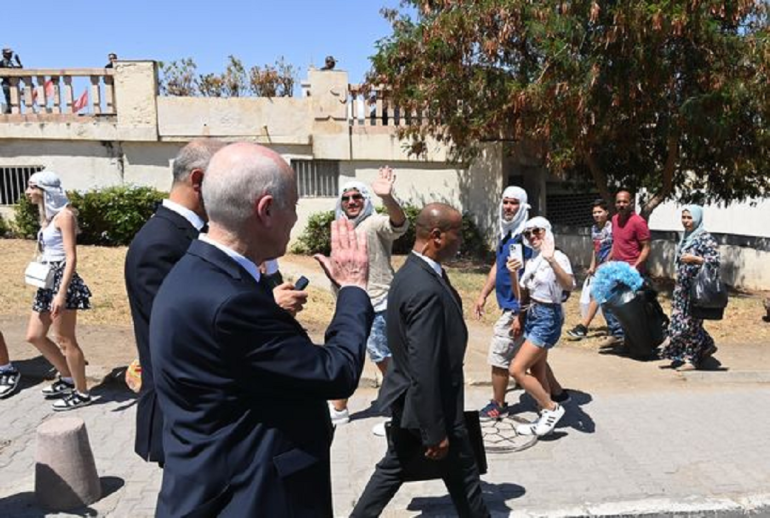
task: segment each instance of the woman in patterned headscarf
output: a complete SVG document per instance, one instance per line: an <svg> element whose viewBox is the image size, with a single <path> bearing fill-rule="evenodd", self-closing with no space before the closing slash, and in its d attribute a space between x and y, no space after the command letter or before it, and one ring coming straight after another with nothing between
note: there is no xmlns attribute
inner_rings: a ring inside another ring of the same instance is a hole
<svg viewBox="0 0 770 518"><path fill-rule="evenodd" d="M703 327L703 320L694 318L691 313L690 286L701 268L708 268L715 275L719 273L720 257L716 241L705 229L703 222L703 208L697 205L686 205L682 211L681 219L685 231L678 245L676 255L676 283L673 295L671 320L669 328L670 343L664 348L662 356L672 360L672 367L676 367L678 371L696 370L703 361L715 353L717 349L713 339Z"/></svg>
<svg viewBox="0 0 770 518"><path fill-rule="evenodd" d="M54 411L65 411L90 404L92 400L88 392L85 374L85 358L76 338L75 331L77 310L90 309L90 290L76 272L77 255L76 246L77 223L76 212L71 206L57 175L51 171L41 171L30 176L25 194L29 200L39 206L41 227L37 236L41 262L48 264L55 271L51 289L39 288L35 297L27 331L27 338L59 372L59 378L52 384L42 390L45 399L58 399L53 404ZM53 324L58 341L58 345L48 338L48 332Z"/></svg>

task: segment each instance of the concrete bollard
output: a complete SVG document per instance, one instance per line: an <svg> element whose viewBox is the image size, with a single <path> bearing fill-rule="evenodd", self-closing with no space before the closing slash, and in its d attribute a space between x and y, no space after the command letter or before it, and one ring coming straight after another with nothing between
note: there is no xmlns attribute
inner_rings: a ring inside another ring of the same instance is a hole
<svg viewBox="0 0 770 518"><path fill-rule="evenodd" d="M66 510L91 504L101 498L101 486L90 445L84 421L76 417L49 419L37 427L37 445L35 479L35 495L38 503L51 510Z"/></svg>

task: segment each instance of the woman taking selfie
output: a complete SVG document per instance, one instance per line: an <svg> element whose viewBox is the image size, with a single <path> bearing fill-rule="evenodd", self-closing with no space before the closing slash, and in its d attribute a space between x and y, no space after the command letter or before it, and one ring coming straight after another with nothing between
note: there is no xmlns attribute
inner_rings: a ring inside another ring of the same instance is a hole
<svg viewBox="0 0 770 518"><path fill-rule="evenodd" d="M550 386L557 384L548 364L548 352L560 339L564 318L562 307L565 293L574 289L574 277L569 259L563 252L556 250L550 223L544 217L536 217L527 221L524 227L523 235L528 245L537 252L537 256L527 262L519 285L526 291L522 298L530 303L525 317L520 317L514 324L513 332L515 337L523 333L525 340L510 366L510 372L520 386L536 400L541 410L539 418L533 423L518 425L516 429L519 434L543 436L551 433L565 412L563 406L553 400L551 394L561 392L561 387Z"/></svg>

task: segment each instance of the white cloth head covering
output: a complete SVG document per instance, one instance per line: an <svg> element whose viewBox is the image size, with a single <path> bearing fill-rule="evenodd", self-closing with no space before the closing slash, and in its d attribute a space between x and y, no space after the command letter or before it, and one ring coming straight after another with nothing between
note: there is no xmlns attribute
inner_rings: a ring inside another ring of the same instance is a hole
<svg viewBox="0 0 770 518"><path fill-rule="evenodd" d="M44 204L46 219L50 221L65 207L70 203L61 185L61 181L58 175L52 171L45 170L32 174L27 182L31 185L40 188L44 193Z"/></svg>
<svg viewBox="0 0 770 518"><path fill-rule="evenodd" d="M335 218L339 219L343 217L347 218L342 208L342 197L347 191L356 190L364 197L364 206L360 213L352 220L355 228L368 217L374 213L374 207L371 198L371 193L365 184L357 181L351 181L346 183L341 187L339 195L337 199L335 211Z"/></svg>
<svg viewBox="0 0 770 518"><path fill-rule="evenodd" d="M548 267L548 263L543 258L539 250L536 250L536 254L525 266L525 271L520 281L521 285L526 287L527 284L538 272L542 268ZM545 234L544 239L548 236L553 237L551 224L545 217L537 216L526 221L522 226L522 232L534 229L545 229ZM523 235L523 241L528 247L533 248L528 238Z"/></svg>
<svg viewBox="0 0 770 518"><path fill-rule="evenodd" d="M544 229L546 232L546 236L551 236L553 239L552 227L549 221L545 218L541 216L537 216L530 219L525 222L522 226L522 232L527 230L538 229ZM526 237L523 237L524 243L532 249L532 245Z"/></svg>
<svg viewBox="0 0 770 518"><path fill-rule="evenodd" d="M528 198L525 190L516 186L509 186L504 191L499 206L499 217L500 239L504 238L509 232L514 236L520 234L523 230L523 224L528 220L530 206L527 202ZM519 200L520 204L518 211L510 221L505 221L504 214L503 200L506 198Z"/></svg>

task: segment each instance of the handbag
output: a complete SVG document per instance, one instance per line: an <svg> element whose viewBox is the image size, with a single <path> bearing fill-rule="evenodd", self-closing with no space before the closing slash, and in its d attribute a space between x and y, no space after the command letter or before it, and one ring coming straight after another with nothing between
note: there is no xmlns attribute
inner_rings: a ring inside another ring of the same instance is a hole
<svg viewBox="0 0 770 518"><path fill-rule="evenodd" d="M591 297L590 289L592 281L592 276L587 276L583 284L581 292L580 301L580 310L582 318L586 318L587 314L588 314L592 298ZM601 307L600 305L595 316L599 316L601 313Z"/></svg>
<svg viewBox="0 0 770 518"><path fill-rule="evenodd" d="M389 421L385 426L387 440L393 447L402 466L401 479L406 482L442 479L447 473L447 463L450 459L446 458L439 461L428 459L424 455L426 449L419 436L411 430L393 426ZM480 475L487 474L488 466L478 412L474 411L464 412L464 418L469 440Z"/></svg>
<svg viewBox="0 0 770 518"><path fill-rule="evenodd" d="M726 286L721 281L719 271L712 271L712 268L704 264L694 278L690 289L691 311L693 317L701 319L716 320L722 320L724 310L728 303L728 295Z"/></svg>
<svg viewBox="0 0 770 518"><path fill-rule="evenodd" d="M34 260L29 263L24 272L26 284L44 289L51 289L53 286L55 272L53 267L49 264Z"/></svg>

